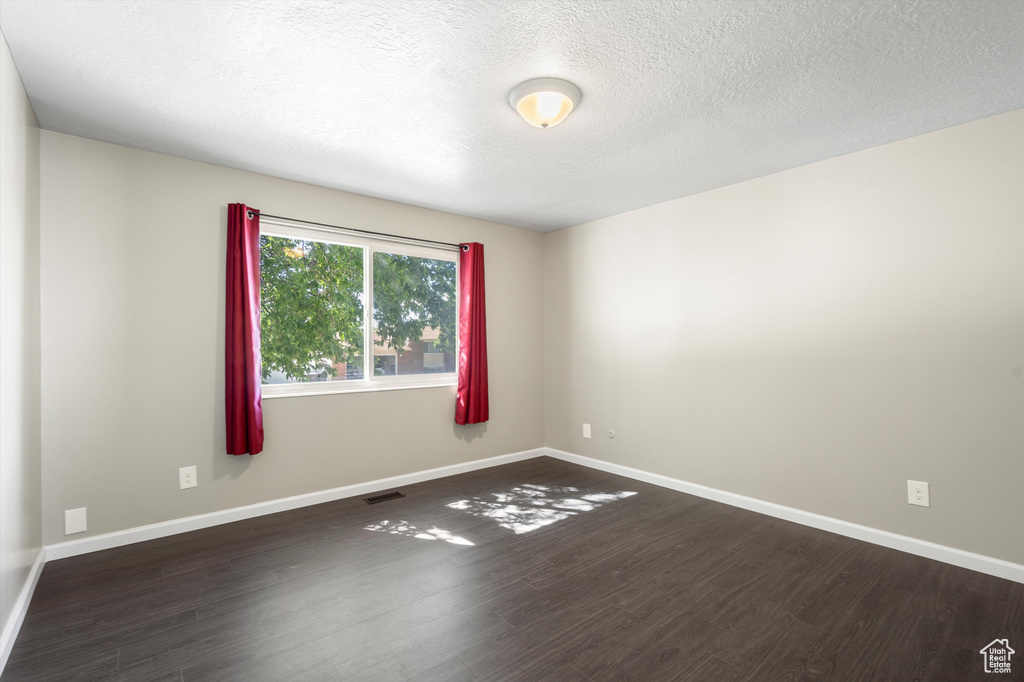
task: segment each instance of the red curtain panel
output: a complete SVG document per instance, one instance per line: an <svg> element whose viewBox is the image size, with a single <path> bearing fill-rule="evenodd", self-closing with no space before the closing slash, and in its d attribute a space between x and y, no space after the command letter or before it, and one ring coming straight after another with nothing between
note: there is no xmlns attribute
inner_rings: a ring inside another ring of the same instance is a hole
<svg viewBox="0 0 1024 682"><path fill-rule="evenodd" d="M226 381L225 388L227 453L231 455L256 454L262 451L264 436L261 395L260 324L260 278L259 213L243 204L229 204L227 233L226 330Z"/></svg>
<svg viewBox="0 0 1024 682"><path fill-rule="evenodd" d="M461 244L460 258L459 331L458 384L455 422L462 425L486 422L489 418L484 279L484 266L483 245L479 243Z"/></svg>

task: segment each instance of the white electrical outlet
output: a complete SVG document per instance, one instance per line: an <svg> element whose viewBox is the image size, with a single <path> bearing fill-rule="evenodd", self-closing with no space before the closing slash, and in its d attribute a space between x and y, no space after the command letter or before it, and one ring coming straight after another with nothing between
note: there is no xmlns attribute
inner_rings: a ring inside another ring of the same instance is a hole
<svg viewBox="0 0 1024 682"><path fill-rule="evenodd" d="M65 511L65 535L68 535L87 531L87 508L79 508Z"/></svg>
<svg viewBox="0 0 1024 682"><path fill-rule="evenodd" d="M930 507L929 483L925 482L908 480L908 504L926 507Z"/></svg>
<svg viewBox="0 0 1024 682"><path fill-rule="evenodd" d="M197 480L196 466L179 468L179 477L180 489L196 487L198 483Z"/></svg>
<svg viewBox="0 0 1024 682"><path fill-rule="evenodd" d="M583 427L583 438L591 438L591 425L584 422Z"/></svg>

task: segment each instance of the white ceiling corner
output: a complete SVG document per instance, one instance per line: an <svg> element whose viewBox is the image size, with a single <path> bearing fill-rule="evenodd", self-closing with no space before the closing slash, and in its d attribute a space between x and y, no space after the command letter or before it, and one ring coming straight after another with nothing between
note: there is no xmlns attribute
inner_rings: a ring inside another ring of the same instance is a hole
<svg viewBox="0 0 1024 682"><path fill-rule="evenodd" d="M544 231L573 225L995 114L1024 106L1024 3L1019 0L620 0L480 2L385 0L350 1L192 0L161 2L138 0L2 0L0 22L41 125L47 129ZM559 127L541 131L524 123L507 103L508 92L523 80L546 76L565 78L582 88L583 104Z"/></svg>

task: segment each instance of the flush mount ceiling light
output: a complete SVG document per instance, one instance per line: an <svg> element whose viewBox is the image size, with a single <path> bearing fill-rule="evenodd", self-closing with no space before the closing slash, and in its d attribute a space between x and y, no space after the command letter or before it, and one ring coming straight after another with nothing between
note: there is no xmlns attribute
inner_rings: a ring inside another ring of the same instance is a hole
<svg viewBox="0 0 1024 682"><path fill-rule="evenodd" d="M529 124L541 128L553 127L563 121L575 107L579 105L582 95L578 87L564 80L553 78L540 78L523 82L511 91L508 102Z"/></svg>

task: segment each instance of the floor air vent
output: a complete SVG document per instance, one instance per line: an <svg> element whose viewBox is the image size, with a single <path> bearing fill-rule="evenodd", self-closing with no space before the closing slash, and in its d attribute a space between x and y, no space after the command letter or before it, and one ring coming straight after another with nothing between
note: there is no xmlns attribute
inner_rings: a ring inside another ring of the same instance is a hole
<svg viewBox="0 0 1024 682"><path fill-rule="evenodd" d="M368 504L374 504L400 498L405 497L402 493L395 491L397 492L391 492L365 498L362 499Z"/></svg>

